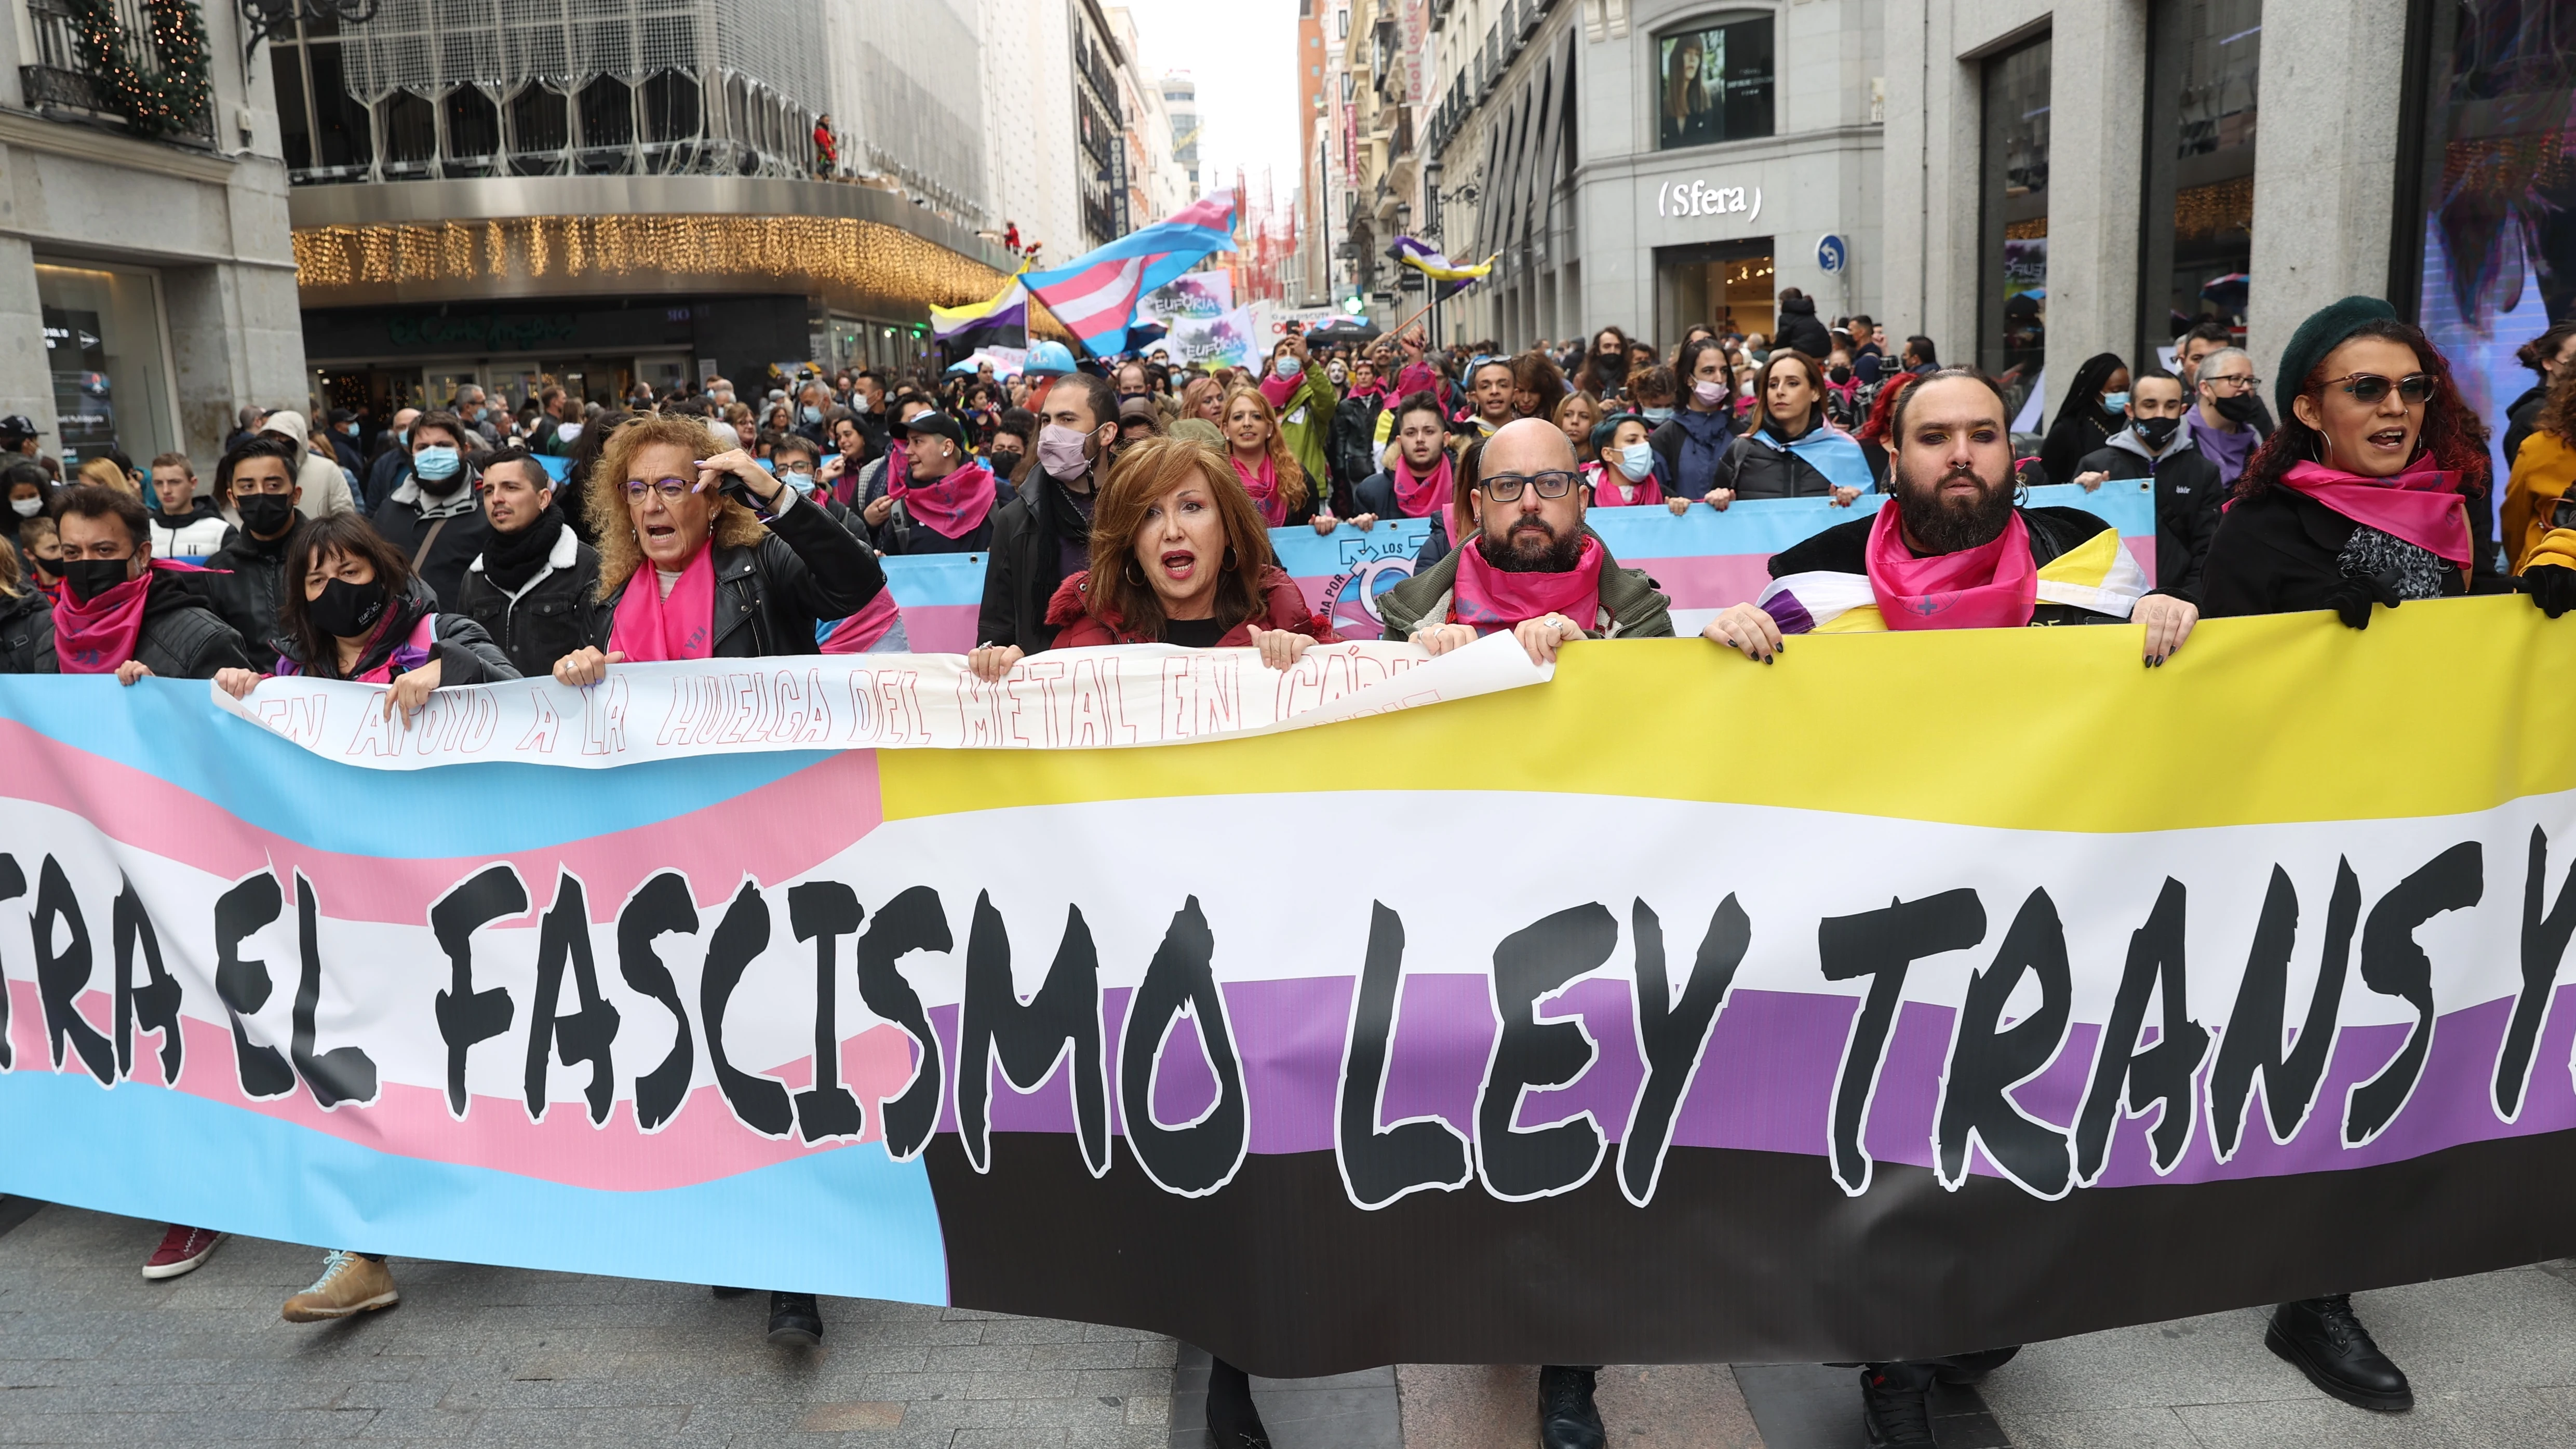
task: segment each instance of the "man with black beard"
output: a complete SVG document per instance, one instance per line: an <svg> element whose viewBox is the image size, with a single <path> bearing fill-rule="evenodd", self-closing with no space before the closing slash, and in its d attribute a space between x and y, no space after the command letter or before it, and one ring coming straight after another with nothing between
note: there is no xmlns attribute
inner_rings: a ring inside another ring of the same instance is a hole
<svg viewBox="0 0 2576 1449"><path fill-rule="evenodd" d="M1542 417L1504 423L1483 446L1478 481L1469 494L1480 531L1472 548L1455 550L1377 599L1388 639L1410 639L1437 656L1499 630L1513 631L1535 664L1552 663L1559 644L1580 638L1671 637L1669 601L1643 572L1621 568L1584 521L1589 492L1565 432Z"/></svg>
<svg viewBox="0 0 2576 1449"><path fill-rule="evenodd" d="M452 413L429 412L416 419L409 431L407 466L392 492L377 507L371 519L380 534L408 556L416 573L433 591L442 612L462 612L462 583L466 567L489 543L492 531L479 505L477 449L469 425Z"/></svg>
<svg viewBox="0 0 2576 1449"><path fill-rule="evenodd" d="M2111 527L2090 513L2070 508L2023 508L2017 505L2006 401L1991 381L1971 368L1945 368L1929 373L1899 396L1889 433L1890 471L1897 495L1873 517L1838 525L1773 557L1773 583L1758 603L1733 605L1709 624L1702 636L1771 664L1788 634L2127 622L2144 625L2144 663L2159 666L2182 645L2199 617L2193 602L2153 591ZM1866 1442L1871 1446L1934 1446L1929 1402L1935 1383L1973 1384L2018 1352L2017 1345L1938 1358L1860 1365Z"/></svg>
<svg viewBox="0 0 2576 1449"><path fill-rule="evenodd" d="M1835 526L1773 556L1768 566L1774 581L1757 602L1727 608L1702 631L1704 637L1769 663L1788 634L2128 622L2145 625L2143 662L2158 666L2182 645L2198 618L2197 606L2179 595L2155 590L2111 526L2082 509L2019 507L2004 397L1983 373L1954 366L1925 375L1898 399L1888 440L1895 499L1874 516Z"/></svg>

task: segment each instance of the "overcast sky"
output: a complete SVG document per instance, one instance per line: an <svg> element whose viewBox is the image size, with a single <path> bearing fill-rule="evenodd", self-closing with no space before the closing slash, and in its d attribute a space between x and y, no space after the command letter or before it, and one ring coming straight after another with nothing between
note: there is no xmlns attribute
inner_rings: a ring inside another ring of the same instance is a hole
<svg viewBox="0 0 2576 1449"><path fill-rule="evenodd" d="M1278 202L1283 208L1300 172L1297 116L1299 65L1296 49L1296 0L1229 0L1221 5L1199 0L1127 0L1142 41L1143 60L1150 76L1187 69L1196 81L1201 120L1200 153L1203 188L1230 185L1240 164L1257 202L1263 164L1272 167Z"/></svg>

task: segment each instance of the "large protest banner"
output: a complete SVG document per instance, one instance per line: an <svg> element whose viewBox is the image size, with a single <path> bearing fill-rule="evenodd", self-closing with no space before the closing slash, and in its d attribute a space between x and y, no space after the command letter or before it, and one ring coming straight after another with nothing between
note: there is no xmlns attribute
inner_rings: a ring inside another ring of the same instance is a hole
<svg viewBox="0 0 2576 1449"><path fill-rule="evenodd" d="M1757 598L1767 581L1769 556L1836 524L1867 516L1885 501L1881 495L1866 495L1848 508L1820 498L1740 501L1724 512L1698 506L1677 517L1662 508L1605 508L1588 511L1587 521L1623 565L1647 570L1687 618ZM1428 534L1428 520L1394 518L1364 530L1346 524L1320 536L1310 526L1271 530L1273 551L1318 610L1329 613L1344 638L1375 639L1383 632L1373 599L1407 578ZM984 554L957 554L883 560L914 650L960 652L972 648L983 585ZM2156 529L2151 483L2110 482L2092 491L2065 484L2029 490L2031 505L2084 507L2113 527L2152 578Z"/></svg>
<svg viewBox="0 0 2576 1449"><path fill-rule="evenodd" d="M0 678L0 725L15 765L0 786L0 1191L322 1245L408 1255L950 1303L1168 1330L1262 1373L1311 1374L1392 1361L1855 1360L1976 1347L2540 1260L2576 1250L2576 1005L2560 1009L2576 884L2576 630L2506 598L2406 604L2357 634L2322 614L2207 623L2166 668L2141 670L2133 626L1812 637L1766 669L1693 639L1569 645L1551 681L1260 736L1127 748L705 750L601 770L498 763L350 765L212 705L202 684ZM1023 675L1011 697L1049 719L1084 705ZM1207 721L1218 690L1154 719Z"/></svg>

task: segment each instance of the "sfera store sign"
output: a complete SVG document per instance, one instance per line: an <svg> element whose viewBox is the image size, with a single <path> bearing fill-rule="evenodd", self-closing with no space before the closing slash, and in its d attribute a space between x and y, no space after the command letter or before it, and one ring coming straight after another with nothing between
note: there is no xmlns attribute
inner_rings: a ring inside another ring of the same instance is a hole
<svg viewBox="0 0 2576 1449"><path fill-rule="evenodd" d="M1761 187L1711 186L1703 179L1665 182L1658 187L1657 212L1658 217L1681 219L1742 214L1749 221L1758 220L1762 204Z"/></svg>

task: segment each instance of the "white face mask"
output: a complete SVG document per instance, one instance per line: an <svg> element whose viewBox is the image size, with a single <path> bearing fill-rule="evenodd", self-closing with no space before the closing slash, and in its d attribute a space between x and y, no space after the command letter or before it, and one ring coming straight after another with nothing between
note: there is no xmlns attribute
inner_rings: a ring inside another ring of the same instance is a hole
<svg viewBox="0 0 2576 1449"><path fill-rule="evenodd" d="M1632 484L1643 482L1651 473L1654 460L1650 444L1642 440L1622 446L1616 460L1618 471Z"/></svg>
<svg viewBox="0 0 2576 1449"><path fill-rule="evenodd" d="M12 499L11 506L16 515L22 518L31 518L43 512L44 504L42 498Z"/></svg>

